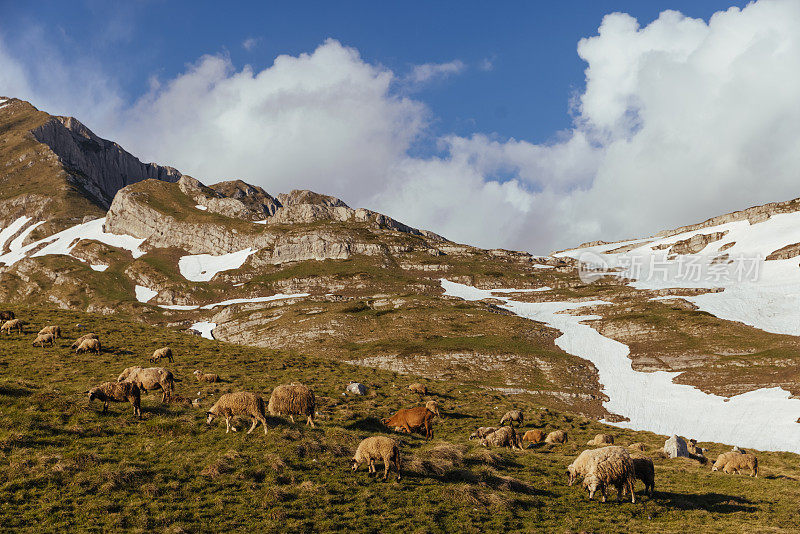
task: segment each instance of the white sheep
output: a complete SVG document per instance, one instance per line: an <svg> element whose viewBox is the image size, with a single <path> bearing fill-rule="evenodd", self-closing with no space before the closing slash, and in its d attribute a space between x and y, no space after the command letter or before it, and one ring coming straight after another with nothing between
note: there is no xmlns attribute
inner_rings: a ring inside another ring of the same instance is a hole
<svg viewBox="0 0 800 534"><path fill-rule="evenodd" d="M631 495L631 502L635 503L634 483L635 475L635 470L632 459L624 449L620 447L621 453L611 455L598 461L584 479L583 484L589 493L589 500L593 498L594 493L599 490L602 497L602 502L606 502L608 487L612 486L616 487L618 494L618 501L621 501L625 492L630 491Z"/></svg>
<svg viewBox="0 0 800 534"><path fill-rule="evenodd" d="M276 386L271 394L268 406L269 413L273 416L278 416L289 415L291 421L294 423L293 415L300 415L307 416L307 420L306 424L314 428L315 402L314 393L308 388L302 384L293 383Z"/></svg>
<svg viewBox="0 0 800 534"><path fill-rule="evenodd" d="M267 433L267 424L265 415L264 402L261 396L248 392L236 392L222 395L218 400L207 412L207 424L211 424L215 417L225 417L226 425L226 433L238 430L230 424L231 417L240 416L249 416L253 420L252 425L246 434L250 434L256 427L259 422L263 424L265 436Z"/></svg>
<svg viewBox="0 0 800 534"><path fill-rule="evenodd" d="M361 463L367 462L369 473L376 473L374 465L375 460L382 459L384 464L384 474L383 479L386 480L392 463L397 471L397 481L401 479L400 468L401 470L401 463L399 449L397 442L393 439L382 436L371 436L361 441L352 460L352 470L356 471Z"/></svg>
<svg viewBox="0 0 800 534"><path fill-rule="evenodd" d="M504 414L500 421L501 426L507 423L512 426L514 422L518 423L522 427L524 423L524 413L519 410L511 410Z"/></svg>

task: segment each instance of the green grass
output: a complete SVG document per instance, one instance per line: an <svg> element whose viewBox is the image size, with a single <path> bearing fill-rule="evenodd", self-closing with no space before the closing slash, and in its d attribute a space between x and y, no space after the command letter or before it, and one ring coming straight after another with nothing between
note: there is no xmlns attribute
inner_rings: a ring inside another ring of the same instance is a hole
<svg viewBox="0 0 800 534"><path fill-rule="evenodd" d="M656 496L651 499L640 494L637 504L589 502L581 489L564 485L563 469L596 432L612 432L620 445L642 440L653 454L664 438L647 433L613 429L575 415L542 410L527 396L510 397L450 380L428 380L316 359L300 354L227 345L106 316L34 308L14 310L29 322L29 335L0 338L0 492L0 514L4 531L164 531L168 532L267 531L447 532L520 531L565 532L716 532L793 531L800 520L797 456L789 453L759 453L762 475L758 479L714 473L692 461L656 459ZM360 439L384 431L376 422L400 407L420 402L404 386L421 379L441 404L445 419L436 422L434 440L426 442L418 436L394 435L402 444L405 468L402 482L375 481L363 469L352 475L347 462ZM319 417L316 430L270 417L268 434L224 433L224 424L204 425L204 411L221 392L245 389L267 396L274 385L293 380L305 382L317 392ZM111 380L126 366L144 363L153 349L168 343L177 355L174 364L167 364L181 380L177 393L191 399L200 389L207 396L201 409L177 403L161 406L158 393L143 397L143 420L133 418L129 405L112 404L108 415L99 414L100 405L89 406L83 392L100 381ZM529 428L566 428L572 437L568 445L530 449L520 453L483 449L466 438L475 427L494 423L512 405L526 410ZM100 334L106 349L102 355L76 355L67 349L79 321ZM53 348L32 348L30 332L50 323L61 324L68 335ZM227 382L202 387L189 376L195 368L220 374ZM362 398L340 396L349 380L364 382L372 393ZM724 447L705 443L717 454Z"/></svg>

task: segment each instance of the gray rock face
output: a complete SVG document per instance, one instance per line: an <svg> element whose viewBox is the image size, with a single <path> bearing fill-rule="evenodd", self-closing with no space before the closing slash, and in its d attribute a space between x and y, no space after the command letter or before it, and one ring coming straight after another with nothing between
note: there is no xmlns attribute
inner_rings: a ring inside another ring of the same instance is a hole
<svg viewBox="0 0 800 534"><path fill-rule="evenodd" d="M670 458L685 457L690 457L686 442L684 439L676 435L674 435L665 441L664 451Z"/></svg>
<svg viewBox="0 0 800 534"><path fill-rule="evenodd" d="M346 392L349 394L362 396L366 394L367 390L366 386L360 383L353 382L347 385Z"/></svg>
<svg viewBox="0 0 800 534"><path fill-rule="evenodd" d="M71 173L70 179L89 193L102 206L106 208L110 206L115 195L122 187L147 179L156 179L175 183L182 175L174 168L149 163L145 164L115 143L98 137L79 121L71 117L54 117L31 133L40 142L49 146Z"/></svg>

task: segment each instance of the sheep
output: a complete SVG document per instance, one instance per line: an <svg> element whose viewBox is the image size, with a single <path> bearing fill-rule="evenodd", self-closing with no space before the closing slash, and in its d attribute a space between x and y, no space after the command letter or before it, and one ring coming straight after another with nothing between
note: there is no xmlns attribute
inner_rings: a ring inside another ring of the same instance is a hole
<svg viewBox="0 0 800 534"><path fill-rule="evenodd" d="M14 312L9 310L4 310L6 311L0 311L0 320L4 321L11 320L15 318L15 316Z"/></svg>
<svg viewBox="0 0 800 534"><path fill-rule="evenodd" d="M732 452L739 452L743 454L747 454L747 451L737 446L735 446L732 448Z"/></svg>
<svg viewBox="0 0 800 534"><path fill-rule="evenodd" d="M751 476L756 477L758 476L758 462L757 457L751 454L733 453L727 459L726 463L722 468L723 472L727 474L740 474L740 472L749 471Z"/></svg>
<svg viewBox="0 0 800 534"><path fill-rule="evenodd" d="M441 415L438 407L438 403L434 400L430 400L426 402L425 406L429 411L433 412L436 416L441 418Z"/></svg>
<svg viewBox="0 0 800 534"><path fill-rule="evenodd" d="M160 367L147 368L137 367L130 367L123 370L117 379L117 382L131 382L136 384L140 390L146 392L159 389L162 389L162 402L166 402L171 398L174 391L174 382L177 381L171 371Z"/></svg>
<svg viewBox="0 0 800 534"><path fill-rule="evenodd" d="M204 382L215 383L220 381L219 375L211 373L203 373L196 369L193 373L198 382Z"/></svg>
<svg viewBox="0 0 800 534"><path fill-rule="evenodd" d="M500 425L502 426L506 423L513 426L514 421L518 423L520 427L524 425L524 415L522 411L518 410L511 410L504 414L500 421Z"/></svg>
<svg viewBox="0 0 800 534"><path fill-rule="evenodd" d="M632 459L622 447L617 447L615 453L598 461L584 478L583 485L589 493L589 500L593 498L595 492L599 490L601 494L601 501L606 502L608 486L615 486L618 494L618 501L621 501L625 491L631 491L631 502L635 504L634 482L635 472Z"/></svg>
<svg viewBox="0 0 800 534"><path fill-rule="evenodd" d="M352 460L352 470L356 471L361 463L367 462L369 473L375 473L374 461L378 459L382 459L384 464L384 474L383 479L387 481L389 470L393 463L397 473L397 480L401 480L401 463L399 449L397 442L393 439L383 436L371 436L361 441Z"/></svg>
<svg viewBox="0 0 800 534"><path fill-rule="evenodd" d="M43 349L46 343L52 346L54 345L55 341L54 335L50 333L43 334L39 334L33 342L32 345L35 346L39 343Z"/></svg>
<svg viewBox="0 0 800 534"><path fill-rule="evenodd" d="M631 444L628 446L629 449L642 452L646 450L646 446L644 443L640 442L636 442Z"/></svg>
<svg viewBox="0 0 800 534"><path fill-rule="evenodd" d="M608 434L597 434L594 438L586 444L590 446L605 445L609 445L614 443L614 439L612 435Z"/></svg>
<svg viewBox="0 0 800 534"><path fill-rule="evenodd" d="M133 406L133 413L141 419L141 411L140 406L141 402L140 395L140 391L137 385L129 382L106 382L88 391L90 404L95 398L103 402L103 413L107 412L109 402L130 402Z"/></svg>
<svg viewBox="0 0 800 534"><path fill-rule="evenodd" d="M94 352L97 354L101 354L101 345L98 339L87 339L82 341L76 350L76 354L84 352Z"/></svg>
<svg viewBox="0 0 800 534"><path fill-rule="evenodd" d="M51 326L46 326L39 331L38 335L41 335L49 333L53 335L56 339L61 337L61 330L60 326L54 325L49 325Z"/></svg>
<svg viewBox="0 0 800 534"><path fill-rule="evenodd" d="M484 438L498 429L498 427L480 427L470 435L469 440L476 439L482 439Z"/></svg>
<svg viewBox="0 0 800 534"><path fill-rule="evenodd" d="M704 452L707 450L697 446L697 439L690 439L687 443L687 449L690 454L697 457L704 457Z"/></svg>
<svg viewBox="0 0 800 534"><path fill-rule="evenodd" d="M403 431L409 433L416 431L423 433L427 439L432 439L433 435L432 426L431 422L435 414L426 407L413 407L415 408L399 409L393 416L389 418L382 419L382 423L391 428L399 428Z"/></svg>
<svg viewBox="0 0 800 534"><path fill-rule="evenodd" d="M522 450L522 446L520 442L519 437L513 427L509 426L504 426L491 433L481 440L481 445L485 446L504 447L508 447L512 449L517 449Z"/></svg>
<svg viewBox="0 0 800 534"><path fill-rule="evenodd" d="M529 430L523 435L522 442L529 442L535 444L542 442L545 438L545 433L541 430L536 429L534 430Z"/></svg>
<svg viewBox="0 0 800 534"><path fill-rule="evenodd" d="M407 389L421 396L428 394L427 387L420 383L413 383L408 386Z"/></svg>
<svg viewBox="0 0 800 534"><path fill-rule="evenodd" d="M271 394L268 405L268 410L271 416L277 416L288 415L292 423L295 423L293 415L307 416L306 424L315 427L314 421L315 409L316 406L314 393L304 385L295 383L276 386Z"/></svg>
<svg viewBox="0 0 800 534"><path fill-rule="evenodd" d="M562 430L558 430L551 432L546 436L545 441L546 444L566 443L568 440L568 435L566 431Z"/></svg>
<svg viewBox="0 0 800 534"><path fill-rule="evenodd" d="M589 449L582 452L567 468L568 485L572 486L579 477L589 475L597 463L613 456L630 456L622 447L616 446L608 446L597 449Z"/></svg>
<svg viewBox="0 0 800 534"><path fill-rule="evenodd" d="M648 496L652 497L654 490L654 465L652 459L639 455L630 456L633 462L635 478L641 480L645 485L645 492Z"/></svg>
<svg viewBox="0 0 800 534"><path fill-rule="evenodd" d="M218 400L207 412L207 419L206 421L209 426L215 417L225 417L226 425L226 434L230 432L231 428L235 433L237 431L236 427L230 424L230 420L235 416L248 416L252 418L252 425L246 434L250 434L256 427L260 421L264 428L264 434L267 435L267 424L265 413L264 400L258 395L253 393L240 391L238 392L223 394Z"/></svg>
<svg viewBox="0 0 800 534"><path fill-rule="evenodd" d="M0 328L0 332L4 332L9 335L11 334L12 330L17 330L20 334L24 334L23 323L21 319L14 318L6 321Z"/></svg>
<svg viewBox="0 0 800 534"><path fill-rule="evenodd" d="M712 471L722 470L727 463L733 456L737 455L741 455L743 453L736 451L731 451L719 454L715 462L712 466Z"/></svg>
<svg viewBox="0 0 800 534"><path fill-rule="evenodd" d="M73 350L79 347L81 343L85 340L90 339L98 339L99 341L99 337L97 334L93 333L88 333L84 335L75 340L71 347Z"/></svg>
<svg viewBox="0 0 800 534"><path fill-rule="evenodd" d="M150 359L150 363L154 363L158 361L163 358L167 358L169 362L173 362L173 355L172 351L170 347L163 347L159 349L156 349Z"/></svg>

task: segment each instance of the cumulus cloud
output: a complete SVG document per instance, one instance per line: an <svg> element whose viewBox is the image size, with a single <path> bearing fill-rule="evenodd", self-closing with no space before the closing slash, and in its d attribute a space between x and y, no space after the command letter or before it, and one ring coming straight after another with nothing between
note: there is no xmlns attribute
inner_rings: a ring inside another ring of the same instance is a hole
<svg viewBox="0 0 800 534"><path fill-rule="evenodd" d="M466 65L460 60L454 60L446 63L427 63L414 66L406 78L406 82L411 85L422 85L437 80L443 79L462 72L466 69Z"/></svg>
<svg viewBox="0 0 800 534"><path fill-rule="evenodd" d="M408 152L415 143L431 140L431 113L422 102L396 89L410 82L425 83L464 70L462 62L421 65L405 76L364 61L357 51L331 39L308 54L278 57L268 69L236 68L226 55L204 56L175 78L157 83L131 106L120 106L118 93L98 73L92 90L79 87L69 76L55 75L59 91L42 89L47 73L35 72L0 47L0 93L43 99L40 107L72 101L74 115L86 110L87 125L107 125L103 132L145 159L170 164L207 182L236 177L258 184L273 192L304 187L339 196L352 205L374 208L415 226L430 229L463 243L545 252L600 238L609 240L643 235L755 204L798 197L797 173L800 163L800 4L791 0L763 0L716 14L707 22L667 10L643 28L629 15L614 12L603 19L597 35L579 41L577 53L586 64L586 88L573 100L574 126L544 145L477 132L469 136L447 135L433 139L440 149L435 157L414 157ZM104 100L105 106L87 107L92 100Z"/></svg>

